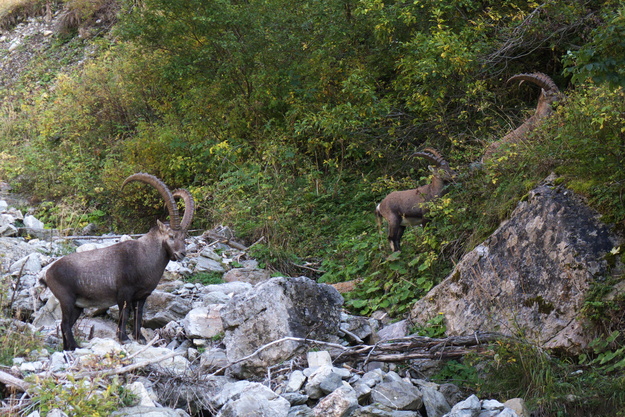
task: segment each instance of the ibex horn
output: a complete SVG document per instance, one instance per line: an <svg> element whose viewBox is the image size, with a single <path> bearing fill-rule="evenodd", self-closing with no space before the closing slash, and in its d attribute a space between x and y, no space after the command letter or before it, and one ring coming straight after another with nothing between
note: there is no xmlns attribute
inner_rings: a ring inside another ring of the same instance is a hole
<svg viewBox="0 0 625 417"><path fill-rule="evenodd" d="M518 74L508 79L508 83L519 80L521 81L519 85L524 81L529 81L537 85L546 91L553 91L558 92L559 90L557 86L553 80L549 76L545 74L540 72L534 73L528 73Z"/></svg>
<svg viewBox="0 0 625 417"><path fill-rule="evenodd" d="M180 230L180 218L175 200L172 194L166 185L159 179L152 175L144 173L137 173L126 178L121 188L123 189L129 182L136 181L143 182L156 188L164 200L170 216L170 227L176 230Z"/></svg>
<svg viewBox="0 0 625 417"><path fill-rule="evenodd" d="M412 155L413 157L416 156L422 157L427 159L433 162L439 166L446 166L447 162L443 159L439 152L431 148L426 148L421 152L417 152Z"/></svg>
<svg viewBox="0 0 625 417"><path fill-rule="evenodd" d="M181 222L181 228L184 230L188 230L189 227L195 212L195 205L194 200L191 194L188 190L184 189L175 189L172 194L174 198L182 198L184 202L185 206L185 210Z"/></svg>

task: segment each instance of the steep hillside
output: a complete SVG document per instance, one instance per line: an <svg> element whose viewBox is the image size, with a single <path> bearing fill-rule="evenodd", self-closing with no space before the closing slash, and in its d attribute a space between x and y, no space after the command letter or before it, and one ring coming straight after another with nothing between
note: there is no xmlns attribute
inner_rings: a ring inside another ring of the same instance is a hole
<svg viewBox="0 0 625 417"><path fill-rule="evenodd" d="M120 190L123 179L135 172L150 172L174 187L188 187L198 205L193 227L204 231L216 223L231 226L263 267L279 275L306 275L322 282L352 281L359 284L346 297L346 308L355 315L383 314L401 320L433 287L445 280L453 286L464 257L480 258L484 243L545 178L554 173L553 185L582 199L618 237L625 231L625 91L624 6L619 2L448 1L389 2L329 0L322 2L270 0L261 2L213 1L160 0L87 2L67 1L40 3L26 14L19 11L0 23L0 180L37 203L36 214L49 227L77 230L94 223L100 232L144 231L164 214L160 199L146 191ZM575 298L585 318L604 331L583 356L552 356L533 344L500 344L491 370L507 381L511 390L531 392L535 400L560 411L585 406L557 396L572 386L592 397L604 389L618 405L622 388L622 297L612 291L623 278L613 267L625 260L623 247L615 245L601 260L600 276L594 277L586 297ZM443 197L430 202L426 227L407 230L402 239L402 251L390 253L386 236L375 228L374 207L389 192L424 185L433 179L426 160L410 157L426 147L439 151L457 174ZM506 82L512 75L544 72L558 85L561 96L529 134L515 141L500 140L535 113L541 86ZM467 374L473 389L484 389L468 361L449 365L454 374ZM421 332L438 336L446 331L445 318L435 312ZM525 298L531 314L556 311L538 295ZM494 143L499 153L482 161L483 152Z"/></svg>

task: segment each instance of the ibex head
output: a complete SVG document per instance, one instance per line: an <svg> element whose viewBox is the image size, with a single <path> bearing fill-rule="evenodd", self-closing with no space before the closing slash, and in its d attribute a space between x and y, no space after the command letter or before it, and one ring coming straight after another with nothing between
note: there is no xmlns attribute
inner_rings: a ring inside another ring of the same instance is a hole
<svg viewBox="0 0 625 417"><path fill-rule="evenodd" d="M417 157L422 157L431 161L436 165L434 166L429 166L430 171L434 173L434 175L447 182L452 181L457 175L455 171L450 168L449 164L436 149L430 148L425 148L423 151L417 152L412 155L412 157L419 156Z"/></svg>
<svg viewBox="0 0 625 417"><path fill-rule="evenodd" d="M122 189L129 183L133 181L143 182L156 188L164 200L170 216L170 226L166 225L157 220L157 226L159 230L163 245L171 261L176 261L182 260L186 255L185 246L185 239L187 231L194 214L195 208L193 199L190 193L184 189L179 189L172 193L164 183L153 175L142 173L138 173L132 175L127 178L122 185ZM185 203L185 213L181 222L177 205L175 199L177 197L182 198Z"/></svg>
<svg viewBox="0 0 625 417"><path fill-rule="evenodd" d="M524 81L528 81L536 85L541 88L541 94L538 101L536 112L537 115L544 116L551 112L551 104L559 100L561 97L560 91L554 81L546 74L540 72L526 73L514 75L507 82L519 81L520 86Z"/></svg>

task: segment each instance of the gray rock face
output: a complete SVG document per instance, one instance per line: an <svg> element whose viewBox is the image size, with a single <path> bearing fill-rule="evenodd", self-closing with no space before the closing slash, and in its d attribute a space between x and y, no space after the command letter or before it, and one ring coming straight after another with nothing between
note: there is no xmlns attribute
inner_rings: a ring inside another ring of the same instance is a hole
<svg viewBox="0 0 625 417"><path fill-rule="evenodd" d="M440 312L445 315L448 335L468 335L480 330L497 331L507 334L523 333L525 337L540 345L550 348L564 348L574 351L585 346L595 336L584 327L584 321L579 319L578 314L591 283L606 276L608 271L604 255L618 244L607 226L598 221L598 215L587 207L580 198L565 188L544 183L530 193L528 199L519 204L508 221L503 223L487 240L465 256L450 275L414 306L411 313L412 321L423 324Z"/></svg>
<svg viewBox="0 0 625 417"><path fill-rule="evenodd" d="M390 372L384 378L383 382L375 386L371 392L371 398L374 403L383 405L398 410L419 410L423 405L423 399L420 390L412 384L403 380L396 373Z"/></svg>
<svg viewBox="0 0 625 417"><path fill-rule="evenodd" d="M285 417L289 414L290 403L285 399L277 395L270 389L261 384L244 381L240 381L225 386L219 397L218 401L224 404L217 415L219 417L232 417L247 416L270 417Z"/></svg>
<svg viewBox="0 0 625 417"><path fill-rule="evenodd" d="M413 382L415 382L421 392L425 409L428 417L441 417L450 411L451 407L448 402L443 393L439 392L439 385L420 380L418 380Z"/></svg>
<svg viewBox="0 0 625 417"><path fill-rule="evenodd" d="M229 282L246 282L250 283L254 285L267 280L270 279L270 275L269 271L263 269L247 268L233 268L225 273L223 277L224 281Z"/></svg>
<svg viewBox="0 0 625 417"><path fill-rule="evenodd" d="M188 338L198 338L209 339L222 333L223 329L220 311L223 307L223 305L212 305L204 307L200 307L192 309L181 322L185 330Z"/></svg>
<svg viewBox="0 0 625 417"><path fill-rule="evenodd" d="M321 400L313 410L315 416L332 417L347 417L359 406L356 392L350 385L346 383Z"/></svg>
<svg viewBox="0 0 625 417"><path fill-rule="evenodd" d="M33 252L33 247L22 239L4 237L0 237L0 253L4 254L0 258L0 268L3 270L7 269L10 265L21 258L27 256Z"/></svg>
<svg viewBox="0 0 625 417"><path fill-rule="evenodd" d="M332 286L319 284L305 277L297 278L274 278L258 285L252 291L234 297L221 311L225 332L224 342L231 362L237 361L251 354L264 345L285 337L293 337L326 340L332 335L336 335L340 326L341 308L344 299ZM268 366L289 359L296 351L299 344L293 341L285 341L262 351L257 355L233 367L235 374L242 375L247 373L264 372Z"/></svg>
<svg viewBox="0 0 625 417"><path fill-rule="evenodd" d="M174 294L156 289L148 298L144 307L143 324L143 328L156 329L165 326L167 323L183 319L192 309L192 302L189 300ZM110 307L109 313L116 321L119 317L119 307L115 305Z"/></svg>

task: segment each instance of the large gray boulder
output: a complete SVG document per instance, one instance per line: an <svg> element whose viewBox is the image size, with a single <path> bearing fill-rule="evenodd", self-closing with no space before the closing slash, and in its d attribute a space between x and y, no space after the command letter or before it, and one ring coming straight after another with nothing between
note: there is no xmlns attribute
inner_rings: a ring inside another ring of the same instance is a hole
<svg viewBox="0 0 625 417"><path fill-rule="evenodd" d="M227 282L247 282L253 285L266 281L270 278L270 272L264 269L252 268L234 268L224 273L223 280Z"/></svg>
<svg viewBox="0 0 625 417"><path fill-rule="evenodd" d="M528 199L519 203L508 221L504 222L488 239L465 256L448 277L414 305L411 312L411 320L422 325L439 313L445 314L448 335L467 335L479 331L497 331L507 334L519 334L539 345L550 348L563 348L575 351L586 346L595 336L585 326L585 321L580 314L587 292L594 281L603 279L608 273L608 263L603 257L619 243L608 227L600 222L598 214L590 209L581 198L566 188L552 184L553 178L549 178L529 194Z"/></svg>
<svg viewBox="0 0 625 417"><path fill-rule="evenodd" d="M224 342L226 346L228 358L233 363L253 353L263 346L282 338L289 337L328 340L335 338L339 330L343 298L332 286L320 284L306 277L292 278L279 277L259 284L251 291L235 296L221 311L225 334ZM264 349L258 354L232 367L234 374L241 376L266 372L266 368L290 358L296 353L300 344L296 341L284 341Z"/></svg>
<svg viewBox="0 0 625 417"><path fill-rule="evenodd" d="M290 407L290 403L285 399L279 396L269 388L259 383L244 381L240 381L230 384L226 384L217 399L217 403L223 405L216 417L239 417L244 416L267 417L287 417Z"/></svg>
<svg viewBox="0 0 625 417"><path fill-rule="evenodd" d="M383 377L383 381L375 386L371 392L371 399L374 404L380 404L398 410L419 410L423 405L423 396L421 391L411 383L404 380L397 374L393 372L390 372Z"/></svg>

